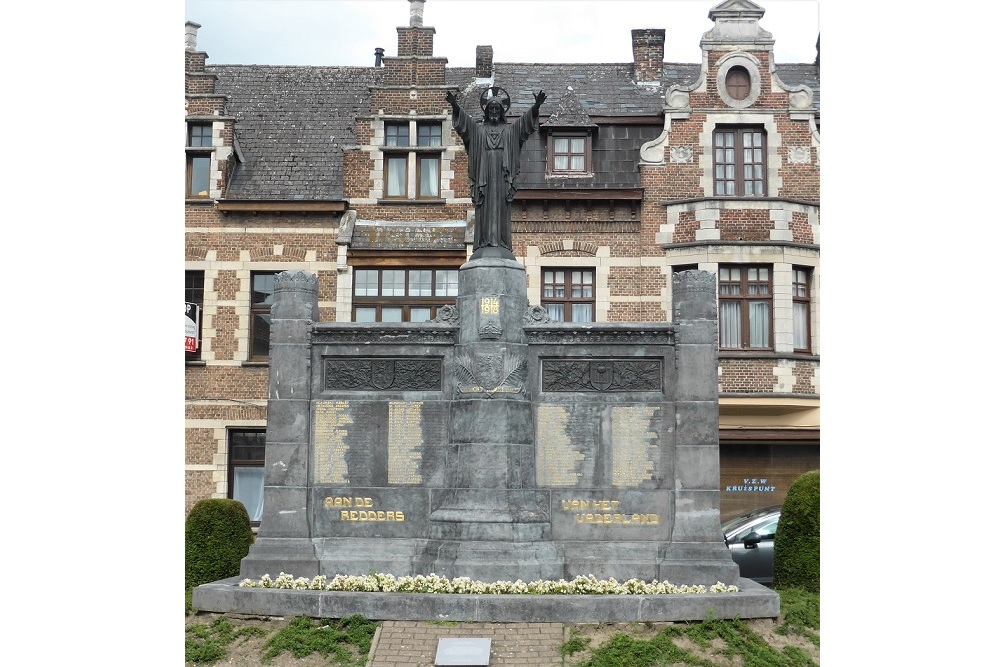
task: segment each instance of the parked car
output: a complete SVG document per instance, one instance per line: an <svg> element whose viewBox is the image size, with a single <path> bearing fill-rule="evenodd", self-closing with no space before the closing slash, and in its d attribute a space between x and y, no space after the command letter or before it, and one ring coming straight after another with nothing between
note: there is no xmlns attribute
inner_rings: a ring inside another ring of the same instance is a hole
<svg viewBox="0 0 1000 667"><path fill-rule="evenodd" d="M768 586L773 584L774 551L774 541L782 506L771 506L754 510L723 522L722 527L725 542L740 570L740 576Z"/></svg>

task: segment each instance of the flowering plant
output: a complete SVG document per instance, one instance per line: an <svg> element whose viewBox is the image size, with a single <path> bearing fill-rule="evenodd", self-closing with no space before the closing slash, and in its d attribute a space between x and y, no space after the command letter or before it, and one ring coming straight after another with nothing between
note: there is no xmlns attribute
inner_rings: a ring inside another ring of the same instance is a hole
<svg viewBox="0 0 1000 667"><path fill-rule="evenodd" d="M328 580L323 574L311 580L281 572L275 580L266 574L257 581L245 579L240 582L239 587L303 590L448 594L515 594L538 595L649 595L670 594L739 593L738 587L718 582L710 587L702 585L674 585L667 581L659 582L655 580L648 582L633 578L621 583L614 579L600 580L593 576L578 576L571 580L538 580L526 583L521 580L487 583L464 577L449 579L435 574L397 577L390 574L376 573L360 576L337 575Z"/></svg>

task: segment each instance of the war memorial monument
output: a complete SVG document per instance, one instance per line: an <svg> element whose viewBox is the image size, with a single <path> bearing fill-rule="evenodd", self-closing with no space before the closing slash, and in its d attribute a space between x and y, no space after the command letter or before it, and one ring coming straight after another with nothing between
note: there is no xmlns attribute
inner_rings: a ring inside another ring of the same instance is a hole
<svg viewBox="0 0 1000 667"><path fill-rule="evenodd" d="M528 303L525 270L512 253L510 209L521 144L536 129L544 92L520 118L508 124L503 88L492 87L480 98L484 119L476 123L448 92L454 127L466 146L475 214L473 252L460 271L456 305L443 307L434 321L421 323L319 322L317 277L298 270L277 275L271 325L263 520L238 577L195 588L192 606L203 611L342 617L357 613L373 619L584 622L777 617L778 594L740 576L720 533L717 317L714 275L690 270L674 275L672 323L568 323L550 321L542 307ZM429 574L491 582L571 579L579 575L694 585L736 584L740 593L661 595L451 595L277 590L238 587L239 580L283 573L304 577L387 573L395 576Z"/></svg>

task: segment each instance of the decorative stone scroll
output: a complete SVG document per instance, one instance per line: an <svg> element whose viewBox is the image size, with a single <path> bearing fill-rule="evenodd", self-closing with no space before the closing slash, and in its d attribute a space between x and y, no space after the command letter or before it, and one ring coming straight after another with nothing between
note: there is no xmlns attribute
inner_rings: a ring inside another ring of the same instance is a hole
<svg viewBox="0 0 1000 667"><path fill-rule="evenodd" d="M442 387L442 360L436 359L350 358L352 359L327 359L325 365L325 378L324 387L329 390L421 390L440 391Z"/></svg>
<svg viewBox="0 0 1000 667"><path fill-rule="evenodd" d="M542 390L555 392L563 391L662 391L662 363L660 359L633 360L595 359L593 360L542 360Z"/></svg>

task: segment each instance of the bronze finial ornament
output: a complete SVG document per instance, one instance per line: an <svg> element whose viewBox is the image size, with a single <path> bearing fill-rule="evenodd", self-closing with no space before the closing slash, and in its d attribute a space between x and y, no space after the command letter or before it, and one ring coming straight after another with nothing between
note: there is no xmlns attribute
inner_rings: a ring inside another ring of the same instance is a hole
<svg viewBox="0 0 1000 667"><path fill-rule="evenodd" d="M506 114L511 104L508 92L497 85L483 91L480 97L480 105L484 113L483 120L475 121L460 107L453 91L447 91L446 98L453 110L452 123L464 143L468 156L468 170L471 198L475 206L475 227L472 260L487 256L513 259L511 235L511 205L516 191L514 180L519 171L521 147L527 138L538 129L539 108L546 98L543 90L534 95L535 101L531 108L512 123L507 123Z"/></svg>

